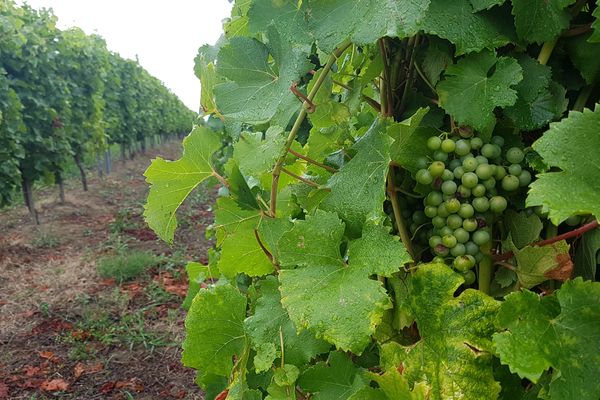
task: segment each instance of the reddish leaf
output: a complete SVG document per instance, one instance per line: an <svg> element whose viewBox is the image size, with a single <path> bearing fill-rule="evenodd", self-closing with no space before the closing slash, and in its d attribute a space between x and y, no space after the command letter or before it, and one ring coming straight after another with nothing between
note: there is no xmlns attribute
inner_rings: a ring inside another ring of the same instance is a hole
<svg viewBox="0 0 600 400"><path fill-rule="evenodd" d="M102 362L98 362L98 363L93 364L86 367L86 372L90 374L98 373L104 369L104 366Z"/></svg>
<svg viewBox="0 0 600 400"><path fill-rule="evenodd" d="M557 254L556 259L558 266L555 268L546 272L544 276L554 280L562 281L563 282L571 278L574 267L574 265L569 254Z"/></svg>
<svg viewBox="0 0 600 400"><path fill-rule="evenodd" d="M40 386L40 389L51 392L58 391L64 391L68 389L69 385L70 384L62 379L54 379L52 380L47 380L43 382Z"/></svg>
<svg viewBox="0 0 600 400"><path fill-rule="evenodd" d="M216 396L214 400L225 400L227 397L229 392L228 389L226 389L224 390Z"/></svg>
<svg viewBox="0 0 600 400"><path fill-rule="evenodd" d="M76 379L78 379L85 371L85 367L83 363L80 362L75 365L73 374Z"/></svg>
<svg viewBox="0 0 600 400"><path fill-rule="evenodd" d="M40 351L38 353L40 357L48 360L52 362L57 363L60 361L59 357L55 355L56 354L51 351Z"/></svg>
<svg viewBox="0 0 600 400"><path fill-rule="evenodd" d="M145 389L144 388L140 381L136 378L133 378L127 381L120 381L116 382L115 387L117 389L123 389L132 390L136 392L141 392Z"/></svg>
<svg viewBox="0 0 600 400"><path fill-rule="evenodd" d="M111 381L104 383L100 388L100 393L105 395L110 393L113 389L114 390L116 383Z"/></svg>
<svg viewBox="0 0 600 400"><path fill-rule="evenodd" d="M0 400L9 399L9 387L4 383L0 382Z"/></svg>

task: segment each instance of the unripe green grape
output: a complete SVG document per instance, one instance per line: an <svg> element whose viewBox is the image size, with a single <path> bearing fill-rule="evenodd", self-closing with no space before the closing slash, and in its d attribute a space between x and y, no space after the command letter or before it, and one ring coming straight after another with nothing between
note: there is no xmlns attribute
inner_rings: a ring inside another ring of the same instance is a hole
<svg viewBox="0 0 600 400"><path fill-rule="evenodd" d="M478 164L482 164L489 165L489 160L485 157L481 155L479 155L475 157L475 158L478 163Z"/></svg>
<svg viewBox="0 0 600 400"><path fill-rule="evenodd" d="M524 158L524 154L522 150L516 147L512 147L507 151L506 156L506 160L511 163L514 164L518 164L522 162Z"/></svg>
<svg viewBox="0 0 600 400"><path fill-rule="evenodd" d="M450 249L450 254L455 257L465 255L465 251L466 252L464 244L458 243L454 247Z"/></svg>
<svg viewBox="0 0 600 400"><path fill-rule="evenodd" d="M485 197L480 197L473 199L472 204L474 208L477 212L485 212L489 209L490 205L488 199Z"/></svg>
<svg viewBox="0 0 600 400"><path fill-rule="evenodd" d="M493 136L491 139L491 143L492 143L500 147L503 147L505 143L505 139L503 137L499 136Z"/></svg>
<svg viewBox="0 0 600 400"><path fill-rule="evenodd" d="M457 257L454 259L453 266L456 270L460 272L464 272L469 270L473 268L475 264L475 259L470 255L464 255Z"/></svg>
<svg viewBox="0 0 600 400"><path fill-rule="evenodd" d="M498 195L498 192L496 187L492 188L491 188L487 190L487 195L490 196L494 196Z"/></svg>
<svg viewBox="0 0 600 400"><path fill-rule="evenodd" d="M518 177L519 181L519 186L522 187L528 186L532 179L531 173L529 171L525 170L524 169Z"/></svg>
<svg viewBox="0 0 600 400"><path fill-rule="evenodd" d="M481 251L477 253L474 257L476 261L477 262L481 262L483 260L484 256L484 255Z"/></svg>
<svg viewBox="0 0 600 400"><path fill-rule="evenodd" d="M440 177L443 173L445 169L445 164L441 161L435 161L433 162L432 162L428 169L432 177L437 178L435 177Z"/></svg>
<svg viewBox="0 0 600 400"><path fill-rule="evenodd" d="M565 224L572 227L579 225L581 222L581 217L577 215L576 215L568 217L565 221Z"/></svg>
<svg viewBox="0 0 600 400"><path fill-rule="evenodd" d="M453 235L453 229L451 229L447 226L443 226L443 227L439 229L439 233L442 238L446 235Z"/></svg>
<svg viewBox="0 0 600 400"><path fill-rule="evenodd" d="M440 205L442 202L442 195L441 193L436 191L432 191L427 195L426 199L426 203L427 205L436 206Z"/></svg>
<svg viewBox="0 0 600 400"><path fill-rule="evenodd" d="M462 166L459 166L453 170L454 177L457 179L461 179L465 172L466 172Z"/></svg>
<svg viewBox="0 0 600 400"><path fill-rule="evenodd" d="M504 190L508 191L512 191L517 190L520 184L518 177L517 177L513 175L507 175L502 179L502 183L501 185Z"/></svg>
<svg viewBox="0 0 600 400"><path fill-rule="evenodd" d="M454 179L454 175L453 172L448 169L445 169L441 177L443 181L453 180Z"/></svg>
<svg viewBox="0 0 600 400"><path fill-rule="evenodd" d="M427 218L423 211L422 211L419 210L414 212L412 217L413 221L417 223L419 225L423 224L427 222Z"/></svg>
<svg viewBox="0 0 600 400"><path fill-rule="evenodd" d="M448 201L452 199L456 198L454 194L447 195L449 194L443 194L443 198L444 202Z"/></svg>
<svg viewBox="0 0 600 400"><path fill-rule="evenodd" d="M457 167L462 166L462 162L458 159L454 159L449 162L448 167L449 170L454 171Z"/></svg>
<svg viewBox="0 0 600 400"><path fill-rule="evenodd" d="M460 210L461 204L459 200L455 198L451 198L445 202L445 205L448 212L452 214L456 213Z"/></svg>
<svg viewBox="0 0 600 400"><path fill-rule="evenodd" d="M456 214L453 214L449 216L448 215L446 223L448 227L454 231L454 230L459 228L462 227L462 223L463 221L461 217Z"/></svg>
<svg viewBox="0 0 600 400"><path fill-rule="evenodd" d="M477 160L473 157L469 157L464 159L462 165L466 172L471 172L475 171L478 165L478 164Z"/></svg>
<svg viewBox="0 0 600 400"><path fill-rule="evenodd" d="M475 283L476 279L476 276L473 270L468 270L460 273L462 274L464 280L464 284L465 286L469 286Z"/></svg>
<svg viewBox="0 0 600 400"><path fill-rule="evenodd" d="M467 155L471 151L471 147L468 140L463 139L459 139L455 144L455 153L459 156L463 156Z"/></svg>
<svg viewBox="0 0 600 400"><path fill-rule="evenodd" d="M442 244L439 244L433 249L435 254L439 256L445 257L448 256L449 252L449 249Z"/></svg>
<svg viewBox="0 0 600 400"><path fill-rule="evenodd" d="M474 256L481 251L478 245L471 241L469 241L465 243L466 253L473 256Z"/></svg>
<svg viewBox="0 0 600 400"><path fill-rule="evenodd" d="M450 153L454 152L456 145L454 141L454 140L447 138L449 139L444 139L441 144L441 150L445 152L446 153Z"/></svg>
<svg viewBox="0 0 600 400"><path fill-rule="evenodd" d="M481 138L477 137L473 137L470 141L470 145L472 149L477 150L483 147L483 142Z"/></svg>
<svg viewBox="0 0 600 400"><path fill-rule="evenodd" d="M497 181L501 181L507 174L506 169L502 166L498 166L500 165L496 166L496 170L494 176L494 177L496 180Z"/></svg>
<svg viewBox="0 0 600 400"><path fill-rule="evenodd" d="M511 164L508 168L508 173L512 175L518 176L522 172L522 168L521 165L517 164Z"/></svg>
<svg viewBox="0 0 600 400"><path fill-rule="evenodd" d="M445 226L446 222L446 218L440 217L439 215L432 218L432 224L434 227L439 229Z"/></svg>
<svg viewBox="0 0 600 400"><path fill-rule="evenodd" d="M475 172L479 179L483 181L489 179L493 176L494 170L489 164L479 164L477 167Z"/></svg>
<svg viewBox="0 0 600 400"><path fill-rule="evenodd" d="M432 151L436 151L436 150L440 149L442 142L441 138L437 136L431 136L427 141L427 148Z"/></svg>
<svg viewBox="0 0 600 400"><path fill-rule="evenodd" d="M425 157L418 157L416 161L416 165L418 169L426 169L429 163L428 159Z"/></svg>
<svg viewBox="0 0 600 400"><path fill-rule="evenodd" d="M413 216L412 215L410 211L410 210L405 207L405 204L401 204L402 209L401 214L404 219L409 219Z"/></svg>
<svg viewBox="0 0 600 400"><path fill-rule="evenodd" d="M446 264L445 259L443 257L439 256L435 256L432 260L431 262L433 263L437 263Z"/></svg>
<svg viewBox="0 0 600 400"><path fill-rule="evenodd" d="M416 222L412 222L409 228L410 233L413 234L416 232L419 226Z"/></svg>
<svg viewBox="0 0 600 400"><path fill-rule="evenodd" d="M435 206L429 206L429 205L425 207L424 212L424 213L427 217L431 219L437 216L437 207Z"/></svg>
<svg viewBox="0 0 600 400"><path fill-rule="evenodd" d="M456 238L458 243L466 243L469 241L470 235L464 228L460 227L456 229L455 229L453 233L453 234Z"/></svg>
<svg viewBox="0 0 600 400"><path fill-rule="evenodd" d="M500 196L493 196L489 201L490 211L491 211L496 214L501 214L507 207L507 201L504 197Z"/></svg>
<svg viewBox="0 0 600 400"><path fill-rule="evenodd" d="M476 219L474 218L468 218L463 220L463 227L466 231L471 232L475 231L478 227L478 223Z"/></svg>
<svg viewBox="0 0 600 400"><path fill-rule="evenodd" d="M472 205L470 204L465 203L460 205L460 208L457 213L462 218L469 218L473 217L474 213L474 209Z"/></svg>
<svg viewBox="0 0 600 400"><path fill-rule="evenodd" d="M483 145L481 149L481 154L485 157L489 159L494 159L498 157L499 157L501 151L499 147L496 145L488 143L488 144Z"/></svg>
<svg viewBox="0 0 600 400"><path fill-rule="evenodd" d="M463 185L459 185L458 189L457 190L457 194L460 195L460 198L465 199L469 198L471 195L471 189L467 188Z"/></svg>
<svg viewBox="0 0 600 400"><path fill-rule="evenodd" d="M450 215L450 213L447 209L445 203L443 203L438 206L437 213L439 217L446 218Z"/></svg>
<svg viewBox="0 0 600 400"><path fill-rule="evenodd" d="M448 160L448 153L446 153L441 150L438 150L433 153L433 159L439 161L446 162L444 161Z"/></svg>
<svg viewBox="0 0 600 400"><path fill-rule="evenodd" d="M430 237L428 243L430 247L430 248L434 249L437 245L442 244L442 238L439 236L435 235Z"/></svg>
<svg viewBox="0 0 600 400"><path fill-rule="evenodd" d="M483 184L486 189L487 190L491 190L495 188L496 186L496 181L494 178L490 178L484 181L483 180Z"/></svg>
<svg viewBox="0 0 600 400"><path fill-rule="evenodd" d="M425 169L418 170L415 176L415 180L420 184L425 185L430 185L433 181L433 177L429 171Z"/></svg>
<svg viewBox="0 0 600 400"><path fill-rule="evenodd" d="M478 178L476 174L472 172L467 172L462 176L461 180L462 184L467 188L472 189L478 184Z"/></svg>
<svg viewBox="0 0 600 400"><path fill-rule="evenodd" d="M484 245L490 241L490 234L485 230L476 230L472 235L472 239L474 243L480 246Z"/></svg>
<svg viewBox="0 0 600 400"><path fill-rule="evenodd" d="M446 181L442 183L441 189L444 194L448 195L452 195L456 192L457 188L457 184L453 181Z"/></svg>
<svg viewBox="0 0 600 400"><path fill-rule="evenodd" d="M477 184L472 190L472 195L477 198L484 196L485 196L486 192L486 189L484 185L482 184Z"/></svg>
<svg viewBox="0 0 600 400"><path fill-rule="evenodd" d="M447 234L442 237L442 243L445 247L449 248L453 248L457 243L457 239L451 234Z"/></svg>

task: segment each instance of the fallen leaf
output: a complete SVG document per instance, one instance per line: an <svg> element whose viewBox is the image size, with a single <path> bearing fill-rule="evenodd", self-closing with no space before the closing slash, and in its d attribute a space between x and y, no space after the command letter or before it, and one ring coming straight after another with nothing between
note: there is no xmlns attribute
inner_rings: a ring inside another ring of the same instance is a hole
<svg viewBox="0 0 600 400"><path fill-rule="evenodd" d="M102 362L97 362L97 363L90 365L86 367L86 372L92 374L97 373L103 370L104 368L104 366Z"/></svg>
<svg viewBox="0 0 600 400"><path fill-rule="evenodd" d="M76 340L81 341L85 341L90 339L94 336L90 332L82 330L73 330L71 333L71 337Z"/></svg>
<svg viewBox="0 0 600 400"><path fill-rule="evenodd" d="M8 386L4 383L0 382L0 400L9 399L9 390Z"/></svg>
<svg viewBox="0 0 600 400"><path fill-rule="evenodd" d="M76 379L78 379L85 371L85 367L83 363L80 362L75 365L73 374Z"/></svg>
<svg viewBox="0 0 600 400"><path fill-rule="evenodd" d="M68 389L69 385L70 384L62 379L54 379L52 380L47 380L43 382L40 386L40 389L51 392L58 391L64 391Z"/></svg>
<svg viewBox="0 0 600 400"><path fill-rule="evenodd" d="M51 351L40 351L38 353L40 357L48 360L55 363L58 363L60 360L58 356L56 356L56 354Z"/></svg>
<svg viewBox="0 0 600 400"><path fill-rule="evenodd" d="M99 390L101 394L108 394L113 390L114 390L116 383L111 381L104 383L100 388Z"/></svg>
<svg viewBox="0 0 600 400"><path fill-rule="evenodd" d="M145 389L144 388L140 381L137 378L133 378L127 381L120 381L116 382L115 387L117 389L125 389L132 390L136 392L141 392Z"/></svg>
<svg viewBox="0 0 600 400"><path fill-rule="evenodd" d="M38 375L41 371L41 368L36 366L35 366L28 365L23 368L23 372L24 372L26 376L31 377Z"/></svg>

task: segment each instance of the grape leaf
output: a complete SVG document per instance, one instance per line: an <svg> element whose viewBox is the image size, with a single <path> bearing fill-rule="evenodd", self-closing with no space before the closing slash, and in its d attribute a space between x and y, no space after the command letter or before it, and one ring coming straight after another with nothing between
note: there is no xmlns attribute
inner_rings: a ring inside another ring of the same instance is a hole
<svg viewBox="0 0 600 400"><path fill-rule="evenodd" d="M543 228L543 224L538 216L534 214L528 216L526 212L517 212L513 210L507 210L504 214L504 223L509 233L516 248L520 249L539 239L539 236Z"/></svg>
<svg viewBox="0 0 600 400"><path fill-rule="evenodd" d="M244 132L240 135L240 139L233 145L233 159L236 160L241 171L246 175L257 177L271 170L282 151L285 143L285 138L283 135L283 129L275 126L270 126L264 135L260 132Z"/></svg>
<svg viewBox="0 0 600 400"><path fill-rule="evenodd" d="M442 72L450 65L452 64L453 48L451 44L444 40L439 39L434 36L432 36L429 40L428 46L424 52L422 64L422 69L429 82L434 86L438 83Z"/></svg>
<svg viewBox="0 0 600 400"><path fill-rule="evenodd" d="M418 30L417 25L425 14L430 0L410 0L406 1L390 0L366 0L362 1L344 0L309 0L308 5L309 25L319 48L325 52L330 54L344 39L349 38L358 45L366 45L375 43L378 39L385 36L403 38L415 34Z"/></svg>
<svg viewBox="0 0 600 400"><path fill-rule="evenodd" d="M242 324L246 314L246 297L240 293L238 289L228 285L220 285L207 289L201 289L196 296L193 301L185 321L186 333L186 338L183 344L183 351L182 362L187 366L200 370L224 376L229 375L233 366L232 356L240 356L246 345L246 339Z"/></svg>
<svg viewBox="0 0 600 400"><path fill-rule="evenodd" d="M331 188L331 194L322 201L321 208L327 211L337 212L346 224L348 236L355 237L360 235L364 221L370 218L376 218L381 214L385 195L385 183L389 162L389 147L391 140L386 133L387 120L377 120L371 127L354 145L352 148L357 154L335 174L329 180L327 186Z"/></svg>
<svg viewBox="0 0 600 400"><path fill-rule="evenodd" d="M600 15L600 7L596 7L592 14L595 18L595 19L592 25L593 31L589 38L588 39L589 42L593 42L596 43L600 42L600 21L599 23Z"/></svg>
<svg viewBox="0 0 600 400"><path fill-rule="evenodd" d="M392 369L380 375L369 372L365 374L368 379L377 383L378 389L374 389L370 387L365 387L358 392L351 396L348 400L361 400L365 399L386 400L422 400L427 399L428 390L427 386L419 383L415 385L414 391L411 391L409 384L405 377L397 369Z"/></svg>
<svg viewBox="0 0 600 400"><path fill-rule="evenodd" d="M276 23L280 33L292 42L303 44L312 44L312 36L308 28L308 23L306 17L306 7L304 2L263 0L253 0L248 13L248 29L253 34L264 33L271 23Z"/></svg>
<svg viewBox="0 0 600 400"><path fill-rule="evenodd" d="M579 70L582 76L588 84L592 85L600 79L600 43L590 43L588 40L591 34L585 34L570 39L567 43L567 49L571 59L576 68Z"/></svg>
<svg viewBox="0 0 600 400"><path fill-rule="evenodd" d="M596 229L585 233L581 238L578 244L574 258L575 263L574 272L574 276L581 276L587 280L595 280L597 268L597 254L600 249L600 229Z"/></svg>
<svg viewBox="0 0 600 400"><path fill-rule="evenodd" d="M474 12L482 11L483 10L492 8L492 7L497 5L501 5L506 1L504 0L470 0L470 2L473 8Z"/></svg>
<svg viewBox="0 0 600 400"><path fill-rule="evenodd" d="M595 112L585 108L583 112L571 111L568 117L559 122L551 124L549 130L533 144L533 148L541 155L547 165L561 169L561 172L550 172L539 174L537 179L531 185L526 202L527 206L543 206L544 211L548 211L551 221L557 225L572 215L581 214L591 214L600 219L600 202L598 202L598 193L600 193L600 181L598 177L600 173L600 156L596 150L600 147L600 137L597 133L600 125L600 106L596 106Z"/></svg>
<svg viewBox="0 0 600 400"><path fill-rule="evenodd" d="M573 263L569 254L570 247L564 240L545 246L529 246L519 249L513 245L511 247L517 261L516 272L521 286L527 288L531 288L549 279L553 279L563 281L571 277L573 269Z"/></svg>
<svg viewBox="0 0 600 400"><path fill-rule="evenodd" d="M231 278L240 273L244 273L250 276L262 276L273 272L273 266L258 243L255 231L259 227L263 217L260 210L248 210L240 208L236 202L229 198L222 197L217 202L217 207L215 213L215 226L217 241L217 246L221 246L221 256L218 263L219 270L224 276Z"/></svg>
<svg viewBox="0 0 600 400"><path fill-rule="evenodd" d="M147 223L162 240L172 243L177 225L176 212L179 207L192 190L202 182L215 174L212 158L214 153L221 148L221 139L209 129L201 126L195 126L191 133L183 141L184 150L182 157L176 161L168 161L159 157L154 159L144 174L147 182L151 185L149 194L144 209L144 216Z"/></svg>
<svg viewBox="0 0 600 400"><path fill-rule="evenodd" d="M506 288L514 284L517 280L517 276L515 272L510 269L506 268L499 268L495 274L495 280L501 288Z"/></svg>
<svg viewBox="0 0 600 400"><path fill-rule="evenodd" d="M457 398L464 399L487 398L496 398L500 390L500 386L494 379L492 371L492 346L491 337L494 330L493 321L500 304L481 292L471 289L466 290L457 297L453 297L456 291L463 282L463 278L443 264L424 264L413 274L409 283L409 295L407 301L403 304L415 318L421 339L411 347L392 346L387 349L387 361L381 360L387 370L391 359L397 360L392 364L398 367L403 367L403 374L412 385L423 381L432 388L428 398L435 399Z"/></svg>
<svg viewBox="0 0 600 400"><path fill-rule="evenodd" d="M337 268L343 265L339 246L344 233L344 224L335 213L330 213L318 209L314 215L307 215L305 220L296 221L292 229L282 234L277 246L277 252L279 255L279 261L282 266L297 266L316 265Z"/></svg>
<svg viewBox="0 0 600 400"><path fill-rule="evenodd" d="M332 98L333 82L331 75L327 75L324 80L319 90L313 100L315 107L314 112L310 113L308 116L313 127L313 129L317 129L341 125L347 123L350 118L350 113L346 105L337 101ZM318 70L309 84L307 89L310 93L321 74L323 70Z"/></svg>
<svg viewBox="0 0 600 400"><path fill-rule="evenodd" d="M562 284L561 289L555 292L555 296L541 297L534 293L526 290L508 295L502 305L497 318L497 325L501 332L494 334L494 343L502 363L508 365L513 373L537 382L543 372L551 367L553 371L553 378L549 386L548 398L552 400L567 399L596 400L600 395L600 382L596 378L600 372L600 356L597 350L600 344L600 284L592 282L585 282L580 278Z"/></svg>
<svg viewBox="0 0 600 400"><path fill-rule="evenodd" d="M413 116L399 123L391 124L388 128L388 135L394 139L390 149L391 158L401 166L412 172L416 172L419 168L418 161L424 154L428 154L428 150L426 144L428 138L439 133L434 128L418 127L429 109L427 108L420 108Z"/></svg>
<svg viewBox="0 0 600 400"><path fill-rule="evenodd" d="M487 130L495 124L495 117L493 112L496 107L504 107L513 105L517 99L516 91L512 87L521 81L523 77L521 68L515 59L508 57L497 57L488 50L480 53L467 56L456 64L449 67L446 71L446 78L437 85L440 105L444 109L461 124L469 125L478 130Z"/></svg>
<svg viewBox="0 0 600 400"><path fill-rule="evenodd" d="M285 361L300 366L306 364L317 355L328 351L330 347L328 343L317 339L307 330L297 332L287 313L281 305L277 279L269 276L266 280L260 281L260 296L256 301L254 314L244 321L244 327L252 342L252 346L257 352L257 356L267 356L263 353L270 351L268 348L263 348L263 344L270 344L279 351L281 346L280 331L283 337ZM276 359L272 357L271 362Z"/></svg>
<svg viewBox="0 0 600 400"><path fill-rule="evenodd" d="M206 45L201 47L195 61L195 72L201 83L201 106L205 114L210 114L218 112L214 98L213 88L218 82L218 78L216 74L214 62L218 53L218 50L222 44L220 40L215 46Z"/></svg>
<svg viewBox="0 0 600 400"><path fill-rule="evenodd" d="M268 29L269 46L264 44L255 39L244 37L233 38L220 50L217 63L217 73L228 80L215 86L214 91L217 106L224 119L256 124L272 121L278 126L286 126L293 113L300 108L300 104L289 87L310 69L307 57L309 49L297 46L292 46L280 35L272 24ZM274 60L269 63L269 55Z"/></svg>
<svg viewBox="0 0 600 400"><path fill-rule="evenodd" d="M353 266L361 268L369 274L374 274L388 277L400 270L404 264L412 261L412 260L405 247L399 240L399 238L391 235L388 229L371 221L367 221L363 228L362 237L349 243L348 256Z"/></svg>
<svg viewBox="0 0 600 400"><path fill-rule="evenodd" d="M211 271L211 266L206 266L196 262L190 262L186 265L186 269L189 285L187 294L182 304L182 308L188 310L191 305L194 298L200 289L200 284L204 282L207 279L218 279L219 275L218 271Z"/></svg>
<svg viewBox="0 0 600 400"><path fill-rule="evenodd" d="M346 399L365 385L364 381L361 379L358 368L354 365L348 356L340 352L331 352L327 362L320 362L304 371L298 381L299 386L304 390L315 395L311 399L317 400Z"/></svg>
<svg viewBox="0 0 600 400"><path fill-rule="evenodd" d="M248 209L258 209L259 205L255 196L250 188L246 179L240 170L234 158L230 158L226 164L225 169L228 179L229 185L228 189L229 189L230 196L234 201L238 203L241 208Z"/></svg>
<svg viewBox="0 0 600 400"><path fill-rule="evenodd" d="M493 49L508 44L514 34L510 15L496 9L474 13L470 0L432 0L426 15L422 20L420 26L426 33L436 35L453 43L456 47L456 54L460 55L473 52L478 52L484 49Z"/></svg>
<svg viewBox="0 0 600 400"><path fill-rule="evenodd" d="M540 43L552 40L558 37L563 29L567 28L572 14L565 8L572 4L577 0L512 0L513 10L512 12L515 17L515 24L517 32L520 38L528 43Z"/></svg>

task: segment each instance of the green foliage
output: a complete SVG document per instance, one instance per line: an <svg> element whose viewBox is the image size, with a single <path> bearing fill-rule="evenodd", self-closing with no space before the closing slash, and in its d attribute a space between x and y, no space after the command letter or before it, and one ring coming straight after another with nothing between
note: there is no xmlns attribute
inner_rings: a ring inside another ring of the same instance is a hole
<svg viewBox="0 0 600 400"><path fill-rule="evenodd" d="M108 278L113 278L120 282L136 278L158 264L161 260L154 255L144 251L126 251L128 252L101 258L97 261L97 270L101 277Z"/></svg>
<svg viewBox="0 0 600 400"><path fill-rule="evenodd" d="M146 215L154 230L174 236L173 215L194 185L218 171L222 186L211 231L215 239L208 266L190 264L184 363L198 370L197 383L213 397L227 388L227 399L537 399L598 398L597 374L599 338L597 269L600 244L594 224L599 216L598 108L590 110L598 100L597 5L569 0L389 0L383 1L311 0L296 1L238 0L217 45L200 47L195 70L202 83L202 106L224 135L194 132L185 140L185 157L173 163L158 161L147 172L154 177ZM185 165L186 178L176 173L176 165Z"/></svg>

